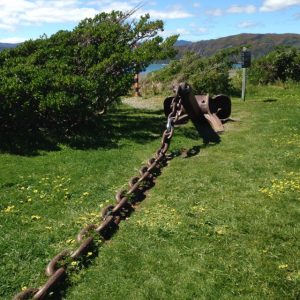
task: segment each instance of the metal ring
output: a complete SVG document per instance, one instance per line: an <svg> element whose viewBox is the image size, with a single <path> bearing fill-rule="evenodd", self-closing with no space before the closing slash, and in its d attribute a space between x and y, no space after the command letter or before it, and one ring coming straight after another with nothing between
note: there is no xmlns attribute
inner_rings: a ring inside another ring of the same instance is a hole
<svg viewBox="0 0 300 300"><path fill-rule="evenodd" d="M86 253L89 248L90 248L93 243L94 239L93 237L89 237L84 241L82 243L70 256L71 256L71 258L75 259L82 255Z"/></svg>
<svg viewBox="0 0 300 300"><path fill-rule="evenodd" d="M115 198L118 204L120 202L127 192L126 190L121 190L119 191L118 191L115 197Z"/></svg>
<svg viewBox="0 0 300 300"><path fill-rule="evenodd" d="M111 212L114 207L113 205L110 205L106 206L106 207L102 209L101 214L103 220L105 220L109 215L110 217Z"/></svg>
<svg viewBox="0 0 300 300"><path fill-rule="evenodd" d="M45 296L49 295L50 292L54 290L55 286L59 284L64 278L66 274L66 270L63 268L59 268L48 280L44 285L44 286L40 288L38 292L34 295L33 299L38 299L40 300L45 298Z"/></svg>
<svg viewBox="0 0 300 300"><path fill-rule="evenodd" d="M92 228L94 230L98 227L94 224L90 224L88 225L82 229L81 230L78 234L77 237L77 241L80 242L82 241L88 231L91 231Z"/></svg>
<svg viewBox="0 0 300 300"><path fill-rule="evenodd" d="M128 200L127 197L123 197L121 201L113 208L112 213L114 214L118 212L127 204L128 204Z"/></svg>
<svg viewBox="0 0 300 300"><path fill-rule="evenodd" d="M113 216L109 216L94 230L100 234L108 227L109 227L114 218Z"/></svg>
<svg viewBox="0 0 300 300"><path fill-rule="evenodd" d="M58 261L70 255L70 251L68 250L64 250L53 258L48 264L46 268L46 274L48 277L51 276L57 272L56 268Z"/></svg>

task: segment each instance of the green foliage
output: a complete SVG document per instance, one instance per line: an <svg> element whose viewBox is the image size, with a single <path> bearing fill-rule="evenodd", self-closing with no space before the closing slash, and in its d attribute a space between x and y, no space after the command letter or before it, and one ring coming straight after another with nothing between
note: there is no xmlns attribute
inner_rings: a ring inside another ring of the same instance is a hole
<svg viewBox="0 0 300 300"><path fill-rule="evenodd" d="M164 68L149 75L144 79L142 87L143 89L143 93L154 94L161 92L168 92L173 85L183 81L190 82L196 94L202 94L209 93L213 94L226 93L230 92L230 86L229 71L232 65L233 56L239 51L238 47L233 49L227 49L219 52L213 56L207 58L202 57L198 54L191 52L185 54L182 59L176 61L172 61L169 65Z"/></svg>
<svg viewBox="0 0 300 300"><path fill-rule="evenodd" d="M277 81L285 82L290 80L298 82L300 81L300 50L292 47L278 47L277 49L271 52L265 56L255 61L249 72L249 77L251 81L256 84L266 84L273 83Z"/></svg>
<svg viewBox="0 0 300 300"><path fill-rule="evenodd" d="M72 272L65 299L255 299L297 299L300 291L299 230L300 165L299 154L300 140L299 103L300 85L286 89L277 86L255 87L255 94L250 95L245 103L233 98L233 117L242 122L228 122L220 144L205 147L191 123L176 128L170 150L178 154L181 149L201 149L193 156L184 158L180 156L174 157L162 171L151 191L126 221L122 221L118 232L109 243L99 246L99 255L90 256L92 263L78 273ZM114 196L117 191L127 187L127 182L148 159L160 144L165 118L160 111L162 98L157 96L154 109L121 107L117 111L112 109L95 124L94 136L75 136L72 142L55 141L61 148L56 151L44 151L34 157L0 154L0 223L1 233L0 299L10 299L24 287L39 287L46 282L45 267L52 258L64 249L77 249L76 236L80 229L91 223L100 224L99 211L107 205L115 203ZM71 149L75 142L83 144L81 150ZM133 104L149 105L150 101L139 101ZM111 140L103 142L102 137Z"/></svg>
<svg viewBox="0 0 300 300"><path fill-rule="evenodd" d="M122 95L126 94L131 86L136 69L144 69L155 59L161 59L172 57L175 53L173 45L178 36L173 36L164 40L156 34L163 29L162 21L150 21L150 16L146 15L135 21L127 20L133 12L126 13L114 11L110 13L101 13L94 17L83 20L73 31L60 31L50 37L43 36L37 40L30 40L11 50L7 50L0 53L0 122L5 129L33 128L39 125L59 124L68 126L81 123L95 115L103 112Z"/></svg>

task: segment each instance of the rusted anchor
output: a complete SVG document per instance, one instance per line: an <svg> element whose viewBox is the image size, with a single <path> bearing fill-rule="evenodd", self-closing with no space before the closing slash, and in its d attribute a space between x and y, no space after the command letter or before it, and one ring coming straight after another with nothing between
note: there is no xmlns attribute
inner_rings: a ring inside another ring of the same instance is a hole
<svg viewBox="0 0 300 300"><path fill-rule="evenodd" d="M231 111L231 101L229 97L225 95L219 95L212 97L208 95L194 95L192 88L189 84L185 83L181 83L176 90L177 94L181 97L183 106L184 108L181 112L179 118L175 124L178 125L186 123L190 118L198 131L204 131L200 128L210 125L211 129L216 133L220 133L224 131L224 127L222 122L226 121L230 117ZM174 97L169 97L164 100L164 110L166 117L171 113L170 104L173 98Z"/></svg>

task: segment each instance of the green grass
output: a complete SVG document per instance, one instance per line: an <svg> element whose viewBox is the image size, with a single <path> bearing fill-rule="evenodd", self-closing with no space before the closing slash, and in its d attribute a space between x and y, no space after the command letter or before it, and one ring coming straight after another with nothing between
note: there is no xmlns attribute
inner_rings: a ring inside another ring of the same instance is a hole
<svg viewBox="0 0 300 300"><path fill-rule="evenodd" d="M226 123L226 132L222 135L220 144L204 146L191 124L176 129L170 150L200 148L199 153L187 158L179 156L171 160L143 201L129 219L121 223L120 228L109 243L100 248L99 255L92 259L89 267L71 275L71 284L66 291L65 299L295 299L300 296L300 228L299 224L300 184L300 87L281 88L281 87L252 88L245 104L234 98L232 117L241 121ZM108 115L91 136L77 135L65 140L51 138L51 152L37 145L25 156L4 153L0 155L1 170L0 177L0 218L1 234L0 298L9 299L24 286L38 286L45 282L44 269L48 261L62 249L75 247L73 241L79 229L85 224L97 220L96 215L107 202L113 203L115 191L126 186L128 179L136 174L140 166L157 150L164 125L163 111L130 108L126 106Z"/></svg>

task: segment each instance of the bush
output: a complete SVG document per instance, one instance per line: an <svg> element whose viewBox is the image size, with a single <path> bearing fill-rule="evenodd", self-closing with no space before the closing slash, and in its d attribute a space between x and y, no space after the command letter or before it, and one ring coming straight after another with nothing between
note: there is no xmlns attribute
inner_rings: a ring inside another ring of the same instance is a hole
<svg viewBox="0 0 300 300"><path fill-rule="evenodd" d="M267 84L274 83L278 81L284 82L292 80L293 81L300 82L300 50L292 47L279 47L265 56L255 61L253 65L249 71L249 78L252 83L257 84Z"/></svg>
<svg viewBox="0 0 300 300"><path fill-rule="evenodd" d="M149 74L142 82L142 90L143 94L147 94L161 92L170 92L172 86L184 81L189 82L193 88L194 92L197 94L204 94L209 93L213 94L226 93L230 92L231 86L229 75L229 71L232 66L232 56L236 54L240 49L235 48L233 49L227 49L219 52L215 55L207 58L202 57L198 54L191 52L184 55L182 59L176 61L172 61L169 65L162 69ZM159 84L161 88L158 89Z"/></svg>
<svg viewBox="0 0 300 300"><path fill-rule="evenodd" d="M68 126L84 122L96 114L102 113L121 96L126 94L130 88L137 68L144 69L155 59L164 59L175 55L174 44L178 36L171 37L165 40L157 36L158 31L163 30L163 21L150 21L150 15L145 15L136 21L127 22L133 12L126 13L114 11L110 13L102 13L94 17L83 20L73 31L60 31L48 38L44 35L39 39L25 42L13 50L6 50L0 53L0 120L1 128L8 129L33 128L39 126L61 125Z"/></svg>

